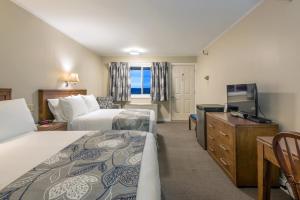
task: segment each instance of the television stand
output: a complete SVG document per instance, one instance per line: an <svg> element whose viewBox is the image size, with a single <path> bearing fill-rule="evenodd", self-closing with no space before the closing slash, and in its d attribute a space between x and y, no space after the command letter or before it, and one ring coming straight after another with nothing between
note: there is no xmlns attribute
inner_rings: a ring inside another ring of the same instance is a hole
<svg viewBox="0 0 300 200"><path fill-rule="evenodd" d="M272 121L268 119L260 117L252 116L248 116L247 119L254 122L259 123L268 123L266 124L272 123Z"/></svg>
<svg viewBox="0 0 300 200"><path fill-rule="evenodd" d="M227 113L218 113L208 112L206 114L207 140L208 154L212 157L228 176L232 180L234 184L240 187L248 187L257 186L257 145L256 138L259 136L273 136L278 133L278 125L273 123L269 124L263 124L252 122L246 119L236 118Z"/></svg>

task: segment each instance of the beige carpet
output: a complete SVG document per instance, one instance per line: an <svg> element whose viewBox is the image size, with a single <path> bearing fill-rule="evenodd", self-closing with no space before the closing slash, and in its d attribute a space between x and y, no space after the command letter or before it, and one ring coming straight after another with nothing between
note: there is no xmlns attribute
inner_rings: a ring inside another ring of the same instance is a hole
<svg viewBox="0 0 300 200"><path fill-rule="evenodd" d="M218 166L202 148L196 141L195 131L189 131L187 122L158 123L158 130L159 136L158 140L160 148L159 151L159 160L161 181L164 199L167 200L255 200L257 196L257 188L244 188L242 189L235 187L229 179ZM272 200L291 200L288 196L279 189L274 189L272 192Z"/></svg>

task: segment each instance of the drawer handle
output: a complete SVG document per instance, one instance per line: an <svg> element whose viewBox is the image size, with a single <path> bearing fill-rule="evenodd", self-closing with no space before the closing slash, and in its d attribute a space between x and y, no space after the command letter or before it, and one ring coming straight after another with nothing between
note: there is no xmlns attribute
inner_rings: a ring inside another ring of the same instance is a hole
<svg viewBox="0 0 300 200"><path fill-rule="evenodd" d="M219 159L221 163L225 166L228 166L227 162L222 158Z"/></svg>
<svg viewBox="0 0 300 200"><path fill-rule="evenodd" d="M221 135L226 137L227 136L229 135L221 131L219 131L219 135L220 133Z"/></svg>
<svg viewBox="0 0 300 200"><path fill-rule="evenodd" d="M210 128L214 128L214 126L210 124L208 124L209 129Z"/></svg>
<svg viewBox="0 0 300 200"><path fill-rule="evenodd" d="M213 148L209 148L210 151L213 152L214 152L214 149Z"/></svg>
<svg viewBox="0 0 300 200"><path fill-rule="evenodd" d="M226 148L224 145L220 144L219 146L222 150L227 151L229 150L227 149Z"/></svg>
<svg viewBox="0 0 300 200"><path fill-rule="evenodd" d="M208 134L208 138L211 140L215 140L213 139L215 138L209 135Z"/></svg>

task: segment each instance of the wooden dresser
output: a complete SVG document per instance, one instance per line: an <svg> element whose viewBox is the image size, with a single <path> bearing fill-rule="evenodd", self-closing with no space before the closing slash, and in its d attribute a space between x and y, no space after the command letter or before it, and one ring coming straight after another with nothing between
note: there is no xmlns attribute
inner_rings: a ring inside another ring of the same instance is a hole
<svg viewBox="0 0 300 200"><path fill-rule="evenodd" d="M278 125L273 123L271 124L262 124L239 118L233 117L228 113L207 113L207 138L208 152L235 184L240 187L251 186L257 186L257 144L256 140L257 136L274 136L278 131Z"/></svg>

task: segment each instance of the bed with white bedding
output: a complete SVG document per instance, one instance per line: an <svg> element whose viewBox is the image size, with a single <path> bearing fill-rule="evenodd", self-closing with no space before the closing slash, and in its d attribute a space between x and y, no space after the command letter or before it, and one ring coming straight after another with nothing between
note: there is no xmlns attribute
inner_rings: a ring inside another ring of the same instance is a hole
<svg viewBox="0 0 300 200"><path fill-rule="evenodd" d="M68 130L109 130L134 130L151 132L156 135L156 120L154 111L143 109L100 109L98 103L94 95L85 95L87 90L39 90L39 121L54 119L59 122L63 121L68 123Z"/></svg>
<svg viewBox="0 0 300 200"><path fill-rule="evenodd" d="M114 129L115 130L138 130L150 132L156 134L156 125L155 114L153 110L135 109L99 109L81 116L79 116L68 122L68 129L71 130L103 130L101 131ZM140 115L143 114L143 116Z"/></svg>
<svg viewBox="0 0 300 200"><path fill-rule="evenodd" d="M92 131L35 132L36 127L24 99L0 102L0 119L3 123L0 127L0 158L1 162L0 169L0 199L87 199L91 200L96 199L124 199L159 200L161 194L157 154L156 141L153 134L145 132L129 130L121 131L112 130L104 132ZM18 126L14 126L17 122Z"/></svg>

